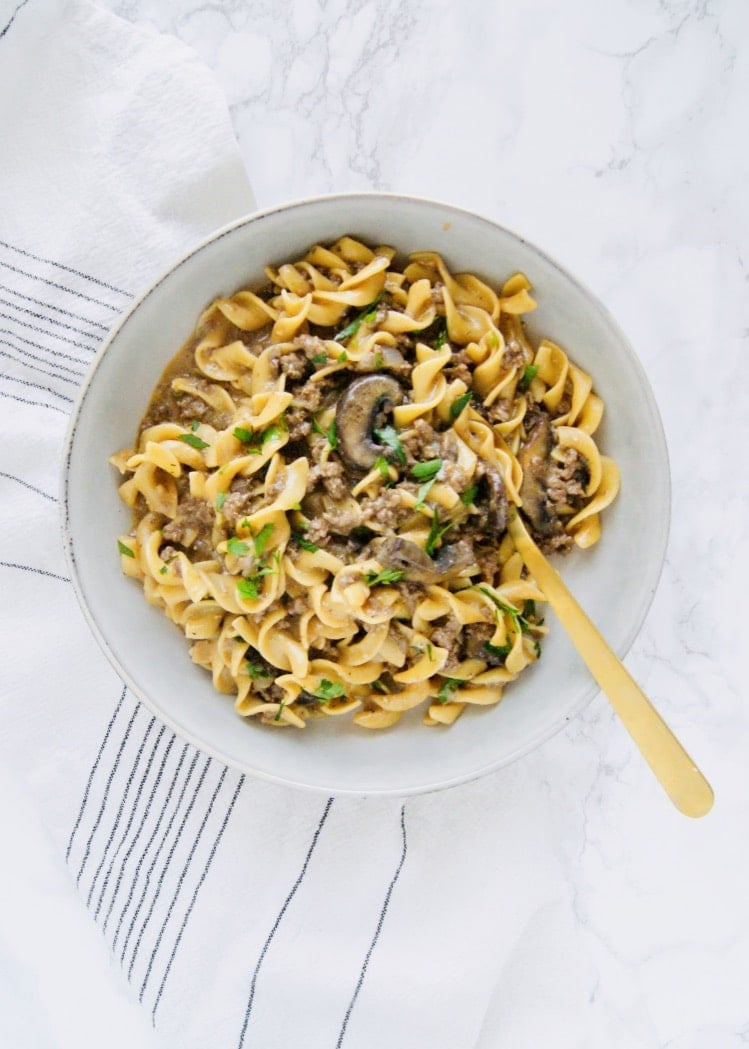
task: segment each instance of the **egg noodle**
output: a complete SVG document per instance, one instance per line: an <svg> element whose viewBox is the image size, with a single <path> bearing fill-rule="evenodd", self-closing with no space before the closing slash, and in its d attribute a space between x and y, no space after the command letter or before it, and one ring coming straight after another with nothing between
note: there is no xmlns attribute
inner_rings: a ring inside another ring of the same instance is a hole
<svg viewBox="0 0 749 1049"><path fill-rule="evenodd" d="M508 503L521 507L535 537L546 550L591 546L601 536L600 514L617 495L619 480L615 463L600 454L593 437L604 410L589 378L548 338L532 346L521 318L536 306L526 276L515 273L498 292L472 274L452 275L437 252L417 252L400 268L394 250L344 237L331 246L314 245L301 260L266 268L267 286L216 300L201 314L194 334L161 378L132 449L121 450L109 460L125 475L118 492L133 512L133 530L118 539L122 568L185 634L193 662L211 672L215 689L233 697L237 713L272 725L304 727L309 719L350 714L365 729L391 727L406 711L420 706L425 725L452 724L467 706L497 704L505 686L538 658L543 634L542 593L525 569L505 528Z"/></svg>

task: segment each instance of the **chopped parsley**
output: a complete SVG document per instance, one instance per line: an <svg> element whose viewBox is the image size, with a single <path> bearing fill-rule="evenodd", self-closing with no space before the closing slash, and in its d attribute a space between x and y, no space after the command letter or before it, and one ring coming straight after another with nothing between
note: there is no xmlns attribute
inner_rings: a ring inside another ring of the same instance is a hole
<svg viewBox="0 0 749 1049"><path fill-rule="evenodd" d="M312 358L312 363L316 365L323 365L328 362L328 358L326 354L315 354Z"/></svg>
<svg viewBox="0 0 749 1049"><path fill-rule="evenodd" d="M260 440L261 446L272 440L276 440L282 435L282 430L280 426L276 424L273 424L265 430L262 433Z"/></svg>
<svg viewBox="0 0 749 1049"><path fill-rule="evenodd" d="M240 557L248 553L250 549L249 544L233 535L227 542L227 550L233 557Z"/></svg>
<svg viewBox="0 0 749 1049"><path fill-rule="evenodd" d="M237 580L237 591L240 597L245 600L252 599L257 599L259 595L258 585L258 581L256 577L242 578Z"/></svg>
<svg viewBox="0 0 749 1049"><path fill-rule="evenodd" d="M274 717L274 721L276 722L280 721L282 712L286 704L284 699L279 705L276 713Z"/></svg>
<svg viewBox="0 0 749 1049"><path fill-rule="evenodd" d="M255 442L256 438L255 432L251 429L248 429L243 427L237 426L232 431L233 436L243 444L251 444Z"/></svg>
<svg viewBox="0 0 749 1049"><path fill-rule="evenodd" d="M528 387L537 374L539 369L539 365L526 365L523 372L523 375L520 381L520 386L524 389Z"/></svg>
<svg viewBox="0 0 749 1049"><path fill-rule="evenodd" d="M380 351L376 351L374 355L374 366L377 370L383 368L384 364L383 356Z"/></svg>
<svg viewBox="0 0 749 1049"><path fill-rule="evenodd" d="M524 614L523 614L516 608L502 601L492 591L480 585L477 589L490 599L497 609L511 616L516 631L528 633L535 624L530 623Z"/></svg>
<svg viewBox="0 0 749 1049"><path fill-rule="evenodd" d="M460 499L463 504L469 506L474 502L478 491L478 485L472 485L460 495Z"/></svg>
<svg viewBox="0 0 749 1049"><path fill-rule="evenodd" d="M268 668L262 664L250 661L247 661L246 668L247 672L251 679L266 678L273 677Z"/></svg>
<svg viewBox="0 0 749 1049"><path fill-rule="evenodd" d="M489 642L485 642L483 646L484 649L487 654L492 655L503 660L504 661L511 650L512 646L509 644L502 646L498 646L494 645Z"/></svg>
<svg viewBox="0 0 749 1049"><path fill-rule="evenodd" d="M433 477L420 486L417 492L417 500L414 506L416 510L423 508L425 505L425 501L434 484L436 479Z"/></svg>
<svg viewBox="0 0 749 1049"><path fill-rule="evenodd" d="M324 678L320 682L319 687L310 694L322 702L326 702L344 696L344 686L338 682L332 682Z"/></svg>
<svg viewBox="0 0 749 1049"><path fill-rule="evenodd" d="M441 330L432 344L434 349L439 350L444 346L448 339L447 325L445 325L442 330Z"/></svg>
<svg viewBox="0 0 749 1049"><path fill-rule="evenodd" d="M348 353L344 350L337 356L337 363L345 363L348 359Z"/></svg>
<svg viewBox="0 0 749 1049"><path fill-rule="evenodd" d="M266 546L274 530L274 526L270 523L267 523L253 539L254 550L257 557L261 557Z"/></svg>
<svg viewBox="0 0 749 1049"><path fill-rule="evenodd" d="M389 694L389 690L386 684L378 679L371 683L372 689L382 694Z"/></svg>
<svg viewBox="0 0 749 1049"><path fill-rule="evenodd" d="M363 323L368 323L375 319L377 311L377 307L383 296L382 291L369 306L368 306L344 328L334 336L334 341L341 342L355 335Z"/></svg>
<svg viewBox="0 0 749 1049"><path fill-rule="evenodd" d="M332 450L336 450L339 444L337 431L336 421L334 417L330 424L326 436L329 445Z"/></svg>
<svg viewBox="0 0 749 1049"><path fill-rule="evenodd" d="M299 546L304 550L313 553L317 552L319 549L318 545L307 539L302 535L295 533L294 537Z"/></svg>
<svg viewBox="0 0 749 1049"><path fill-rule="evenodd" d="M435 477L442 467L443 463L442 459L434 459L423 462L417 462L413 467L411 471L413 477L418 480L427 480Z"/></svg>
<svg viewBox="0 0 749 1049"><path fill-rule="evenodd" d="M199 421L195 420L196 421L193 421L190 428L192 432L196 432L199 428L200 424Z"/></svg>
<svg viewBox="0 0 749 1049"><path fill-rule="evenodd" d="M389 465L387 459L383 456L378 456L374 464L374 469L378 470L381 476L384 481L389 481L390 477L389 470Z"/></svg>
<svg viewBox="0 0 749 1049"><path fill-rule="evenodd" d="M471 391L467 391L457 398L450 406L449 415L451 421L455 421L459 417L470 401L472 396Z"/></svg>
<svg viewBox="0 0 749 1049"><path fill-rule="evenodd" d="M117 543L119 553L134 559L136 555L133 550L125 544L118 540Z"/></svg>
<svg viewBox="0 0 749 1049"><path fill-rule="evenodd" d="M447 703L451 701L454 690L462 683L459 679L446 678L444 681L437 695L437 700L441 703Z"/></svg>
<svg viewBox="0 0 749 1049"><path fill-rule="evenodd" d="M168 571L168 566L169 565L165 564L159 569L159 573L163 575L167 573Z"/></svg>
<svg viewBox="0 0 749 1049"><path fill-rule="evenodd" d="M388 585L400 581L406 575L405 570L397 569L384 569L378 573L371 571L364 573L364 578L368 586L371 587L378 585Z"/></svg>
<svg viewBox="0 0 749 1049"><path fill-rule="evenodd" d="M178 435L178 439L198 450L201 450L209 447L208 443L204 441L194 433L187 433Z"/></svg>
<svg viewBox="0 0 749 1049"><path fill-rule="evenodd" d="M427 643L427 652L430 663L435 661L434 656L434 648L431 643Z"/></svg>
<svg viewBox="0 0 749 1049"><path fill-rule="evenodd" d="M214 503L216 511L220 511L221 510L226 500L228 492L221 492L216 495Z"/></svg>
<svg viewBox="0 0 749 1049"><path fill-rule="evenodd" d="M438 514L436 510L432 517L429 534L425 546L425 551L430 557L433 556L436 547L448 530L453 527L454 522L449 521L442 526Z"/></svg>
<svg viewBox="0 0 749 1049"><path fill-rule="evenodd" d="M374 433L381 443L392 450L396 462L403 466L407 463L405 451L399 437L398 433L391 424L381 429L376 429Z"/></svg>

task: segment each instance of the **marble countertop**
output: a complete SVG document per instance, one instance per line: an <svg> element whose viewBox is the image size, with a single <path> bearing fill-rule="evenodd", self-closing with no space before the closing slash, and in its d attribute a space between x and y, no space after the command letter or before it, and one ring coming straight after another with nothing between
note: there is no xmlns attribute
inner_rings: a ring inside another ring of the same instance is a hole
<svg viewBox="0 0 749 1049"><path fill-rule="evenodd" d="M521 232L557 257L605 301L635 346L659 402L671 458L674 510L667 559L654 605L626 662L713 783L717 801L711 816L695 823L674 813L601 696L570 727L509 769L517 803L548 831L539 873L547 901L533 928L524 928L489 1008L478 1049L517 1049L544 1044L559 1049L732 1049L749 1043L749 799L746 696L739 595L747 572L749 489L740 454L749 416L749 384L742 380L749 328L749 156L745 115L749 97L749 7L744 0L579 0L489 4L481 0L216 0L107 0L103 5L122 17L177 36L198 51L226 93L238 139L260 206L329 191L376 189L434 197L476 210ZM95 928L76 942L76 965L63 964L77 902L19 786L2 778L1 818L29 856L32 876L0 871L0 891L17 902L0 916L0 967L10 976L0 981L0 1042L17 1047L155 1046L155 1035L118 993ZM27 1016L44 1012L46 1025L35 1030Z"/></svg>

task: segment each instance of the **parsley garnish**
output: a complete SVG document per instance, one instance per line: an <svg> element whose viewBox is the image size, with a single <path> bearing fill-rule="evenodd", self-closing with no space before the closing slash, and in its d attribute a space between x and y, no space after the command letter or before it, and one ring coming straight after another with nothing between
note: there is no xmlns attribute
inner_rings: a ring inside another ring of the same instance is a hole
<svg viewBox="0 0 749 1049"><path fill-rule="evenodd" d="M246 665L248 675L254 680L258 678L268 678L273 676L266 667L259 663L248 661Z"/></svg>
<svg viewBox="0 0 749 1049"><path fill-rule="evenodd" d="M478 490L478 485L472 485L461 494L460 497L461 502L465 505L471 505L475 500Z"/></svg>
<svg viewBox="0 0 749 1049"><path fill-rule="evenodd" d="M378 573L371 571L364 573L364 578L368 586L372 587L378 585L386 585L400 581L405 575L405 570L395 569L384 569Z"/></svg>
<svg viewBox="0 0 749 1049"><path fill-rule="evenodd" d="M451 701L453 692L462 682L458 679L447 678L443 683L438 693L437 698L440 703L446 703Z"/></svg>
<svg viewBox="0 0 749 1049"><path fill-rule="evenodd" d="M198 450L201 450L209 447L208 443L204 441L194 433L178 434L178 439Z"/></svg>
<svg viewBox="0 0 749 1049"><path fill-rule="evenodd" d="M378 456L374 464L374 468L378 470L383 480L389 481L390 477L389 470L389 465L384 456Z"/></svg>
<svg viewBox="0 0 749 1049"><path fill-rule="evenodd" d="M431 489L435 483L435 478L433 477L420 486L417 492L417 500L414 506L414 509L418 510L424 507L426 498L431 490Z"/></svg>
<svg viewBox="0 0 749 1049"><path fill-rule="evenodd" d="M294 537L299 546L304 550L313 553L317 552L319 548L316 544L307 539L302 535L295 533Z"/></svg>
<svg viewBox="0 0 749 1049"><path fill-rule="evenodd" d="M159 569L159 573L163 575L167 573L168 571L168 566L169 565L165 564Z"/></svg>
<svg viewBox="0 0 749 1049"><path fill-rule="evenodd" d="M503 646L497 646L485 641L483 648L488 654L493 655L504 660L511 651L512 646L508 644Z"/></svg>
<svg viewBox="0 0 749 1049"><path fill-rule="evenodd" d="M240 441L241 443L250 444L255 440L255 435L253 430L238 426L232 431L234 437Z"/></svg>
<svg viewBox="0 0 749 1049"><path fill-rule="evenodd" d="M264 550L274 530L274 526L270 523L263 526L258 534L254 537L253 542L255 553L258 558L261 557Z"/></svg>
<svg viewBox="0 0 749 1049"><path fill-rule="evenodd" d="M456 420L468 404L471 399L472 395L471 391L468 391L460 396L450 405L449 416L452 421Z"/></svg>
<svg viewBox="0 0 749 1049"><path fill-rule="evenodd" d="M537 374L539 369L539 365L526 365L523 372L523 375L520 382L520 386L524 389L528 387Z"/></svg>
<svg viewBox="0 0 749 1049"><path fill-rule="evenodd" d="M134 559L135 555L134 551L119 540L118 539L117 544L119 553Z"/></svg>
<svg viewBox="0 0 749 1049"><path fill-rule="evenodd" d="M259 595L258 585L258 581L256 577L242 578L237 580L237 590L240 597L245 600L252 599L257 599Z"/></svg>
<svg viewBox="0 0 749 1049"><path fill-rule="evenodd" d="M332 682L327 679L323 678L318 688L311 693L316 698L323 702L327 702L340 697L344 695L344 686L338 682Z"/></svg>
<svg viewBox="0 0 749 1049"><path fill-rule="evenodd" d="M441 459L434 459L423 462L417 462L413 467L411 471L413 478L420 480L426 480L435 477L442 467L443 463Z"/></svg>
<svg viewBox="0 0 749 1049"><path fill-rule="evenodd" d="M430 557L433 556L436 546L449 529L453 527L454 522L448 521L445 525L441 525L438 514L436 510L432 517L429 534L425 546L425 551Z"/></svg>
<svg viewBox="0 0 749 1049"><path fill-rule="evenodd" d="M374 366L377 370L383 368L384 364L383 356L380 351L376 351L374 355Z"/></svg>
<svg viewBox="0 0 749 1049"><path fill-rule="evenodd" d="M329 445L332 450L336 450L339 444L338 439L336 421L334 417L330 424L326 436Z"/></svg>
<svg viewBox="0 0 749 1049"><path fill-rule="evenodd" d="M193 421L190 428L192 432L196 432L199 428L200 424L199 421L195 420L196 421Z"/></svg>
<svg viewBox="0 0 749 1049"><path fill-rule="evenodd" d="M529 632L533 626L523 614L516 608L502 601L491 591L487 587L479 586L477 589L490 599L497 609L510 615L516 630L525 633Z"/></svg>
<svg viewBox="0 0 749 1049"><path fill-rule="evenodd" d="M379 439L381 443L390 448L393 452L395 457L395 461L404 467L407 461L405 451L399 437L398 433L393 426L390 425L374 431L375 436Z"/></svg>
<svg viewBox="0 0 749 1049"><path fill-rule="evenodd" d="M338 355L337 359L338 363L345 363L348 359L348 353L344 350Z"/></svg>
<svg viewBox="0 0 749 1049"><path fill-rule="evenodd" d="M269 441L278 439L281 435L282 431L280 425L274 424L262 432L260 440L262 445L266 444Z"/></svg>
<svg viewBox="0 0 749 1049"><path fill-rule="evenodd" d="M376 317L377 307L382 298L384 293L381 292L369 306L368 306L352 321L348 325L335 335L334 341L340 342L356 334L363 323L368 323Z"/></svg>
<svg viewBox="0 0 749 1049"><path fill-rule="evenodd" d="M280 721L281 715L286 703L284 699L280 704L276 713L274 717L274 721L276 722Z"/></svg>
<svg viewBox="0 0 749 1049"><path fill-rule="evenodd" d="M389 694L389 690L385 683L378 679L371 683L371 687L376 691L383 694Z"/></svg>
<svg viewBox="0 0 749 1049"><path fill-rule="evenodd" d="M221 492L216 495L214 504L217 511L221 510L226 500L228 492Z"/></svg>
<svg viewBox="0 0 749 1049"><path fill-rule="evenodd" d="M248 544L235 536L232 536L227 542L227 550L233 557L240 557L248 553L250 549Z"/></svg>
<svg viewBox="0 0 749 1049"><path fill-rule="evenodd" d="M436 338L432 344L434 349L438 350L442 348L447 341L448 337L447 326L445 325Z"/></svg>
<svg viewBox="0 0 749 1049"><path fill-rule="evenodd" d="M327 363L328 359L327 354L315 354L312 358L312 363L316 365L323 365Z"/></svg>

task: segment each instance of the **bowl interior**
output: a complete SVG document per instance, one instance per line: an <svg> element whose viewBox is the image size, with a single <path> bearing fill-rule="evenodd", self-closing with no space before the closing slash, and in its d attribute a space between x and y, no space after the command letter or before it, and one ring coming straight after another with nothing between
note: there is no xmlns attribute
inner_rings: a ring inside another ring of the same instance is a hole
<svg viewBox="0 0 749 1049"><path fill-rule="evenodd" d="M106 457L131 443L153 387L166 364L192 330L201 309L215 296L262 282L264 265L299 257L314 241L329 242L348 232L372 244L391 244L403 253L424 249L441 251L453 272L473 271L496 285L517 269L529 275L538 304L529 326L533 337L546 335L562 345L576 363L591 374L606 407L598 444L619 463L623 485L617 501L604 514L602 540L593 548L556 561L567 583L620 656L624 654L639 630L657 584L665 552L669 515L669 479L666 447L659 418L645 374L616 324L594 297L545 254L513 233L482 218L445 205L408 198L364 194L312 199L252 216L215 235L172 268L122 319L99 353L71 421L63 477L64 538L78 595L93 632L120 674L147 705L179 733L230 764L279 781L336 792L405 793L450 785L499 767L543 741L580 709L597 691L552 613L541 660L509 687L499 707L469 710L450 729L423 727L417 711L386 732L365 732L341 717L312 723L303 731L279 731L239 719L229 698L215 694L208 674L190 662L187 643L176 627L145 601L140 586L121 576L114 538L129 529L129 512L117 495L117 476Z"/></svg>

